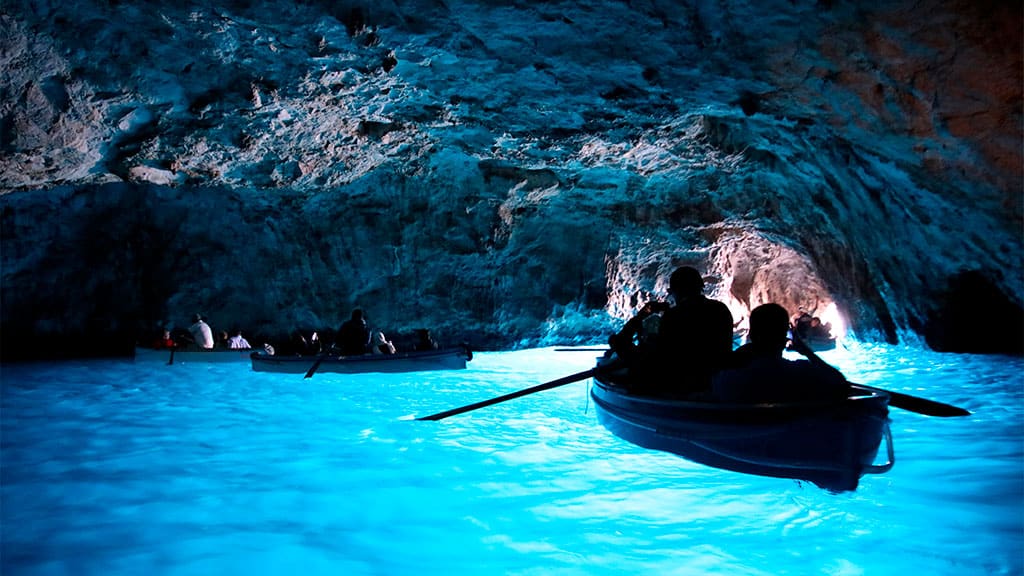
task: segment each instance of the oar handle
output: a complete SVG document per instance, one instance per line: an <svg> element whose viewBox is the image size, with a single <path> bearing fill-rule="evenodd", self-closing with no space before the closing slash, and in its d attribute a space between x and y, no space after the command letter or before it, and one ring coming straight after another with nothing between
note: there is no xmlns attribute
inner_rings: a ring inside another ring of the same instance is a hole
<svg viewBox="0 0 1024 576"><path fill-rule="evenodd" d="M415 418L416 420L435 421L481 408L523 396L550 389L582 380L597 374L598 369L594 368L585 371L563 377L552 381L490 399L448 410L427 416Z"/></svg>

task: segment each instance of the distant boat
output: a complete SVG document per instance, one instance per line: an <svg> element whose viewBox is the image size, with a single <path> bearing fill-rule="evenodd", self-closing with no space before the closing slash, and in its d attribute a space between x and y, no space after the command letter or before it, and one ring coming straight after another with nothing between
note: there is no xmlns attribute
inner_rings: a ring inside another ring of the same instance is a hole
<svg viewBox="0 0 1024 576"><path fill-rule="evenodd" d="M821 337L808 337L803 339L810 349L816 352L832 350L836 348L836 339L832 337L825 338Z"/></svg>
<svg viewBox="0 0 1024 576"><path fill-rule="evenodd" d="M247 361L254 349L233 349L217 348L210 350L202 350L192 347L186 348L180 347L174 349L173 358L173 363L186 362L240 362ZM172 360L171 349L157 349L141 347L135 347L134 361L170 363Z"/></svg>
<svg viewBox="0 0 1024 576"><path fill-rule="evenodd" d="M777 404L736 404L668 399L630 394L624 387L614 385L614 377L596 376L591 391L599 422L618 437L645 448L669 452L700 464L748 474L804 480L834 492L855 490L862 475L884 473L893 466L894 454L888 418L889 394L852 385L850 395L843 400ZM874 463L883 438L887 447L887 461L879 466Z"/></svg>
<svg viewBox="0 0 1024 576"><path fill-rule="evenodd" d="M366 354L354 356L344 356L330 355L324 356L317 369L317 373L393 373L438 370L466 369L467 362L473 358L470 349L461 347L445 349L414 352L401 352L394 354ZM279 356L254 352L249 355L253 371L294 374L305 374L321 356Z"/></svg>

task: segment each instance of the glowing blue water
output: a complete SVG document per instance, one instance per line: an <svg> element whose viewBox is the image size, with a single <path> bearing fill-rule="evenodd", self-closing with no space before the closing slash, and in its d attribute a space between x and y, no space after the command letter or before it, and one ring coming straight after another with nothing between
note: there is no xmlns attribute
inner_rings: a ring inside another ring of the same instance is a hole
<svg viewBox="0 0 1024 576"><path fill-rule="evenodd" d="M401 420L496 396L592 367L593 354L547 350L478 354L467 371L390 375L280 375L252 373L247 365L151 364L111 361L5 366L2 372L2 570L5 575L40 574L303 574L387 575L414 574L724 574L1021 574L1024 569L1024 392L1022 359L935 354L907 348L856 346L823 354L853 380L963 406L975 412L968 418L943 419L892 410L897 463L887 475L865 476L857 492L834 495L807 484L720 471L624 443L597 424L584 381L436 422Z"/></svg>

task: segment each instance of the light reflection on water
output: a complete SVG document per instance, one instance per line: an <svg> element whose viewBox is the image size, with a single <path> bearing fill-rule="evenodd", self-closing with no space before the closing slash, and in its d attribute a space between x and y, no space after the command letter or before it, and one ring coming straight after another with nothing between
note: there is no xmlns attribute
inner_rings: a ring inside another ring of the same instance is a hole
<svg viewBox="0 0 1024 576"><path fill-rule="evenodd" d="M854 345L822 354L855 381L966 407L975 415L953 419L930 418L895 409L891 413L897 461L890 473L864 477L857 492L836 495L792 480L754 477L701 466L671 455L639 449L610 435L596 420L584 381L435 422L403 420L507 393L592 367L593 353L544 350L478 354L466 371L388 375L281 375L252 373L247 365L157 364L105 361L4 366L0 375L2 562L3 574L640 574L1020 574L1024 568L1024 425L1022 359L938 354L909 348Z"/></svg>

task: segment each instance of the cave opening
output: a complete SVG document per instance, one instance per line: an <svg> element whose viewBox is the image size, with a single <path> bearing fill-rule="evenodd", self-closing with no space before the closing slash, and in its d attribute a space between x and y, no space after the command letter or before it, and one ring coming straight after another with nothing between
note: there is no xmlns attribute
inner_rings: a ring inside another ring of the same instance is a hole
<svg viewBox="0 0 1024 576"><path fill-rule="evenodd" d="M939 307L927 320L924 330L926 342L932 349L942 352L1024 354L1024 309L1008 297L983 274L977 271L966 271L951 277L947 289L938 297Z"/></svg>

